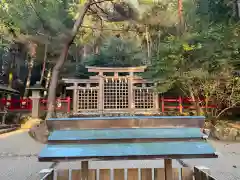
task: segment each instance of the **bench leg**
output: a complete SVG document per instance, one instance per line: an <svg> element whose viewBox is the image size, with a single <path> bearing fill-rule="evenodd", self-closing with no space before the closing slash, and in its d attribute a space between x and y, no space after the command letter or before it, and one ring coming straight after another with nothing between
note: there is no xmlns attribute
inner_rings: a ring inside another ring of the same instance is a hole
<svg viewBox="0 0 240 180"><path fill-rule="evenodd" d="M88 167L88 161L82 161L81 164L81 179L84 180L88 180L88 170L89 172Z"/></svg>
<svg viewBox="0 0 240 180"><path fill-rule="evenodd" d="M164 159L164 168L165 176L165 180L172 180L173 178L172 164L172 160L170 159Z"/></svg>

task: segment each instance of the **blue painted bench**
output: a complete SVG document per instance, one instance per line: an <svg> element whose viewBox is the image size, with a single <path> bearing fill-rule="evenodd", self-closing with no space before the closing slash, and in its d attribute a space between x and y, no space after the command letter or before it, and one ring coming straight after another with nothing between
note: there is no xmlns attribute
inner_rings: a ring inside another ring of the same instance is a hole
<svg viewBox="0 0 240 180"><path fill-rule="evenodd" d="M156 116L137 116L133 117L129 117L103 117L81 118L64 118L48 119L47 123L52 131L48 139L48 144L43 148L38 157L39 161L56 161L77 160L81 160L84 173L83 174L83 179L87 179L86 171L88 173L88 161L92 160L141 159L153 159L160 158L165 159L165 180L171 180L171 159L198 158L216 158L217 156L213 147L207 143L206 136L202 133L201 129L204 123L204 117L200 116L196 117L192 116L178 116L174 117Z"/></svg>
<svg viewBox="0 0 240 180"><path fill-rule="evenodd" d="M74 130L59 130L53 131L50 135L48 139L48 144L61 144L78 143L83 144L96 143L100 143L119 142L117 143L126 142L155 142L178 141L201 140L208 138L199 128L134 128L120 129L116 128L114 129L101 129L95 130L97 129Z"/></svg>
<svg viewBox="0 0 240 180"><path fill-rule="evenodd" d="M119 160L126 159L130 160L139 159L154 159L158 158L177 159L202 158L212 158L217 157L214 150L207 142L195 141L188 142L162 142L140 143L119 143L97 144L67 144L47 145L39 155L39 160L42 161L56 161L77 159L82 160Z"/></svg>

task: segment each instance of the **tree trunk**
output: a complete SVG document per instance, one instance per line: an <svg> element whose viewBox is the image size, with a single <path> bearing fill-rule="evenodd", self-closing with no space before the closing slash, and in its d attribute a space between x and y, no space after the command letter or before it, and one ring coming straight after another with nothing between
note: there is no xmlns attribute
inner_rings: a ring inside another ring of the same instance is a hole
<svg viewBox="0 0 240 180"><path fill-rule="evenodd" d="M42 84L44 77L44 75L46 68L47 55L48 49L48 45L46 42L45 46L44 55L43 65L41 75L40 84Z"/></svg>
<svg viewBox="0 0 240 180"><path fill-rule="evenodd" d="M54 67L52 72L52 76L49 88L48 95L48 110L46 118L47 119L54 116L54 113L56 102L55 103L56 97L56 89L58 84L58 80L60 71L62 68L68 54L68 51L72 43L76 36L79 29L83 22L85 16L90 6L91 6L92 0L87 0L89 1L85 3L83 10L79 15L72 29L72 31L71 35L65 44L61 53L55 66Z"/></svg>
<svg viewBox="0 0 240 180"><path fill-rule="evenodd" d="M4 74L2 66L3 66L3 58L1 58L0 61L0 84L4 84L4 82L3 78L2 78ZM2 56L3 52L0 48L0 53Z"/></svg>
<svg viewBox="0 0 240 180"><path fill-rule="evenodd" d="M179 35L181 35L183 31L183 14L182 16L183 7L182 0L178 0L178 10L179 24Z"/></svg>
<svg viewBox="0 0 240 180"><path fill-rule="evenodd" d="M36 54L37 44L30 42L29 46L29 50L30 60L28 66L28 74L25 88L24 97L27 97L28 95L29 88L31 79L32 71L34 65L35 57L36 59Z"/></svg>
<svg viewBox="0 0 240 180"><path fill-rule="evenodd" d="M56 95L56 90L58 83L58 81L59 73L64 63L68 53L69 48L71 43L67 44L65 44L64 49L63 49L59 58L56 64L53 69L48 93L48 108L47 117L45 118L49 118L54 116L55 105Z"/></svg>
<svg viewBox="0 0 240 180"><path fill-rule="evenodd" d="M27 79L25 87L24 97L27 97L28 95L29 89L28 88L30 87L31 79L32 71L34 62L34 58L31 58L31 59L28 66L28 72Z"/></svg>
<svg viewBox="0 0 240 180"><path fill-rule="evenodd" d="M193 103L195 107L197 116L199 116L201 114L201 110L199 104L199 99L197 98L195 98L195 96L192 90L190 88L189 93L190 91L190 95L193 101Z"/></svg>
<svg viewBox="0 0 240 180"><path fill-rule="evenodd" d="M45 85L45 89L48 89L50 83L51 75L52 71L51 73L52 70L50 69L48 72ZM47 95L47 91L44 91L44 97L48 96Z"/></svg>
<svg viewBox="0 0 240 180"><path fill-rule="evenodd" d="M146 36L147 50L148 57L149 59L151 55L150 54L150 46L149 37L148 26L146 26L145 29L145 34L146 32L145 38Z"/></svg>

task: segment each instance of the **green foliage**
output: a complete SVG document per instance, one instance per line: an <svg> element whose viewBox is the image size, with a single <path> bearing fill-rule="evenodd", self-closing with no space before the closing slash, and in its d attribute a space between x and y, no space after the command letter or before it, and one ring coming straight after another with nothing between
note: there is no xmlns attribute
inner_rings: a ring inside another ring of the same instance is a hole
<svg viewBox="0 0 240 180"><path fill-rule="evenodd" d="M4 23L9 25L9 28L18 28L21 33L29 34L44 33L48 32L50 34L55 35L62 31L67 30L65 29L71 27L72 23L73 22L68 14L68 10L69 6L66 0L47 0L43 1L21 0L22 1L16 0L9 0L7 1L2 1L1 4L0 15L1 13L1 19Z"/></svg>
<svg viewBox="0 0 240 180"><path fill-rule="evenodd" d="M235 69L239 69L239 52L240 46L239 31L240 25L238 24L229 25L227 26L223 24L217 24L209 27L207 31L201 32L187 32L180 38L171 35L166 37L159 43L158 47L162 47L156 50L152 60L153 64L151 68L151 76L155 76L159 78L160 75L168 76L167 74L174 76L176 73L176 77L180 77L179 74L182 76L184 72L196 71L200 74L200 72L206 71L210 73L214 72L219 71L227 64L231 66Z"/></svg>
<svg viewBox="0 0 240 180"><path fill-rule="evenodd" d="M178 12L178 5L176 0L160 0L158 4L146 3L146 1L136 0L131 0L121 1L117 0L113 2L105 2L98 5L102 8L93 7L88 12L81 30L74 41L75 47L70 50L68 58L78 63L72 63L73 70L78 69L78 75L84 78L89 75L83 65L120 67L133 66L139 66L146 58L145 48L148 52L148 57L152 62L145 76L152 79L159 83L158 92L168 92L171 88L179 89L188 96L193 96L198 97L203 96L208 99L213 98L221 108L238 105L239 97L239 80L234 77L232 72L240 69L240 25L236 20L236 2L232 0L187 0L183 1L185 31L180 37L177 28L179 21ZM66 39L69 32L79 12L79 8L85 1L53 0L38 1L30 0L2 0L0 3L0 35L4 42L12 43L13 35L20 37L24 36L30 41L36 41L38 44L38 50L39 54L43 54L43 47L47 42L49 45L49 57L51 53L54 60L62 48L61 46ZM82 62L80 57L82 52L82 46L90 46L87 58ZM121 38L111 38L119 34ZM39 55L40 62L44 58ZM94 49L99 49L98 54ZM8 46L4 44L2 47Z"/></svg>
<svg viewBox="0 0 240 180"><path fill-rule="evenodd" d="M85 60L86 64L96 66L117 67L122 67L137 66L141 65L143 61L146 56L143 49L133 42L128 40L124 40L117 38L112 38L105 40L100 48L99 54L91 55Z"/></svg>
<svg viewBox="0 0 240 180"><path fill-rule="evenodd" d="M197 99L201 97L205 98L208 102L211 98L217 106L215 116L222 115L224 111L236 106L239 105L239 92L240 88L237 80L233 75L234 71L239 69L239 54L240 47L239 30L240 24L236 22L232 21L234 12L230 7L231 3L219 0L213 1L204 0L202 1L197 1L200 3L198 7L194 9L194 3L189 3L193 1L185 1L183 6L189 8L191 14L188 14L189 11L185 11L186 23L187 30L180 36L177 36L173 33L169 31L168 35L163 36L159 39L154 41L156 45L153 51L152 64L148 69L146 77L153 78L158 84L157 90L162 93L169 92L172 88L179 89L187 96ZM207 108L204 113L208 114Z"/></svg>

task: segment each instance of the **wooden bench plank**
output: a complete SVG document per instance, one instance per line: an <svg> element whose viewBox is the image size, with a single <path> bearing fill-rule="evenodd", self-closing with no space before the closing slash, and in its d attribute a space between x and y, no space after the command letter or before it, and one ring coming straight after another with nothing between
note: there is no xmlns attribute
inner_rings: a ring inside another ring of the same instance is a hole
<svg viewBox="0 0 240 180"><path fill-rule="evenodd" d="M128 119L170 119L168 120L175 119L205 119L205 117L203 116L103 116L99 117L85 117L63 118L50 118L47 120L52 121L56 121L54 120L60 121L58 120L62 121L69 120L73 121L86 120L92 121L93 120L111 120Z"/></svg>
<svg viewBox="0 0 240 180"><path fill-rule="evenodd" d="M93 159L100 160L128 159L144 159L167 158L173 159L190 158L210 158L217 157L214 150L211 145L206 142L202 141L194 141L184 142L178 141L180 142L164 142L142 143L124 143L116 144L118 143L108 144L72 144L50 145L46 145L40 153L39 157L39 161L52 161L76 159L93 160Z"/></svg>
<svg viewBox="0 0 240 180"><path fill-rule="evenodd" d="M127 129L115 129L81 130L61 130L53 131L50 135L48 139L48 143L82 143L80 144L87 143L108 143L112 140L124 142L143 142L166 141L174 141L200 139L198 140L202 139L206 136L201 132L200 128L131 128Z"/></svg>
<svg viewBox="0 0 240 180"><path fill-rule="evenodd" d="M86 129L119 128L124 128L145 127L155 127L153 128L159 127L163 128L180 127L188 127L203 128L204 124L205 117L203 116L121 116L119 117L95 117L73 118L52 118L47 120L47 124L50 129L60 130L61 129Z"/></svg>

